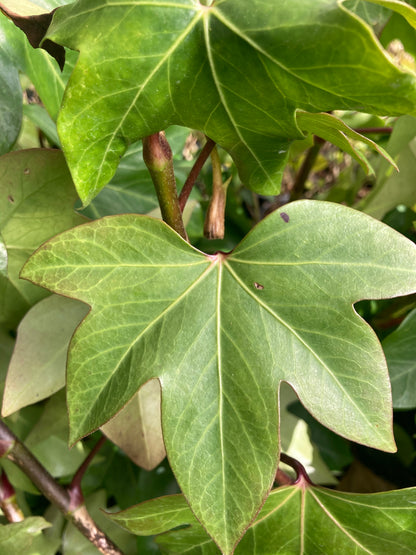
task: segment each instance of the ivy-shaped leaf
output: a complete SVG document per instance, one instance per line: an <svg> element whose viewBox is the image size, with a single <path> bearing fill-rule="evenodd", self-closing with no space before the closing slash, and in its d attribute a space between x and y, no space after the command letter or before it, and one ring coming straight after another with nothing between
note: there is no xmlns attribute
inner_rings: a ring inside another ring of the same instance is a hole
<svg viewBox="0 0 416 555"><path fill-rule="evenodd" d="M414 504L416 488L369 495L344 493L316 487L302 479L294 485L276 489L271 492L256 520L248 530L235 551L236 555L292 554L325 555L332 553L347 555L352 553L378 555L389 552L412 555L416 548L416 520ZM216 555L220 552L193 515L183 496L177 495L152 500L115 514L106 514L109 518L136 535L148 535L159 534L156 541L167 553L197 555ZM163 533L175 527L183 527L179 530Z"/></svg>
<svg viewBox="0 0 416 555"><path fill-rule="evenodd" d="M61 141L81 199L86 205L113 176L120 158L130 143L174 124L200 129L227 150L237 164L242 181L256 191L265 194L276 194L291 141L303 137L295 115L297 109L309 112L324 112L336 109L350 109L395 115L416 113L416 76L393 65L366 24L344 8L339 0L292 0L288 2L265 2L261 0L215 0L209 7L198 0L140 0L130 3L123 0L81 0L56 11L47 38L80 52L79 59L68 85L58 123ZM410 20L416 12L413 8L400 2L389 1L388 8L402 10Z"/></svg>
<svg viewBox="0 0 416 555"><path fill-rule="evenodd" d="M86 302L93 308L76 332L71 343L67 374L67 386L72 442L98 428L124 406L140 386L152 378L158 378L162 388L162 425L167 453L181 487L195 514L226 554L231 552L271 488L278 457L278 388L282 379L292 385L302 402L319 421L341 435L373 447L391 451L395 449L391 426L391 395L385 359L374 332L353 310L352 304L362 298L382 298L416 291L416 246L385 225L361 213L330 203L300 200L265 218L230 254L205 255L190 246L162 222L144 216L126 215L105 218L62 233L39 249L25 265L22 276L51 290Z"/></svg>

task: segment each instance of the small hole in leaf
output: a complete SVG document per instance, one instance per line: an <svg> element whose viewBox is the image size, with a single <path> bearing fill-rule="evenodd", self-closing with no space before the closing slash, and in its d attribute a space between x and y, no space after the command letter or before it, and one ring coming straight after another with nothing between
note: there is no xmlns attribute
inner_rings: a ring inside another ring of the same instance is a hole
<svg viewBox="0 0 416 555"><path fill-rule="evenodd" d="M14 197L11 195L8 196L8 200L10 203L14 203L15 201L14 202Z"/></svg>
<svg viewBox="0 0 416 555"><path fill-rule="evenodd" d="M254 287L259 290L263 290L264 288L264 286L257 282L254 282Z"/></svg>
<svg viewBox="0 0 416 555"><path fill-rule="evenodd" d="M29 168L25 168L24 170L24 174L27 175L30 173L30 169Z"/></svg>

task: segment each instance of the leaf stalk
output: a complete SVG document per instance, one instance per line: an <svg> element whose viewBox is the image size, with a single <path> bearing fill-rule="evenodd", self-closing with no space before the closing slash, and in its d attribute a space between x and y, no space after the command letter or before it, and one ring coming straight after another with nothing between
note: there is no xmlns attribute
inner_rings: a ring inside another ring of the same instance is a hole
<svg viewBox="0 0 416 555"><path fill-rule="evenodd" d="M207 137L207 141L202 149L199 154L187 178L179 196L179 203L181 211L183 212L187 201L192 190L195 184L197 178L203 166L210 155L216 143L211 139Z"/></svg>
<svg viewBox="0 0 416 555"><path fill-rule="evenodd" d="M35 486L41 491L43 495L61 511L67 519L71 521L84 536L92 543L96 546L99 551L105 555L124 555L104 533L98 528L86 509L85 505L82 505L71 512L71 497L68 492L60 485L55 480L32 453L27 448L13 433L1 419L0 422L0 445L10 445L7 449L1 451L0 456L8 459L18 466L32 481Z"/></svg>
<svg viewBox="0 0 416 555"><path fill-rule="evenodd" d="M172 151L163 131L143 138L143 159L151 175L156 191L160 207L163 220L173 229L187 241L187 237L178 200L175 175L174 175Z"/></svg>
<svg viewBox="0 0 416 555"><path fill-rule="evenodd" d="M221 163L217 148L215 146L211 153L212 171L213 179L212 194L206 215L204 226L204 233L205 237L212 240L215 239L223 239L225 231L225 217L226 197L228 186L231 180L231 177L223 184L222 177Z"/></svg>

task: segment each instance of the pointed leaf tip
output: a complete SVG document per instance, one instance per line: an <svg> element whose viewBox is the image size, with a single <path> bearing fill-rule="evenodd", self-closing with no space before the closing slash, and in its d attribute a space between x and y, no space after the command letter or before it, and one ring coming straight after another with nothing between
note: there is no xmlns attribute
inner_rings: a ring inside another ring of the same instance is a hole
<svg viewBox="0 0 416 555"><path fill-rule="evenodd" d="M93 308L73 337L68 363L67 384L72 442L100 426L124 405L147 380L158 377L162 387L162 425L166 449L176 477L197 518L225 553L231 553L266 497L273 480L279 450L277 392L281 380L290 383L305 406L320 422L347 438L379 449L394 450L391 422L391 392L385 360L377 336L354 312L352 303L364 298L381 298L416 292L416 246L387 226L359 212L327 202L301 201L284 206L285 218L277 210L256 226L230 255L209 257L194 249L160 221L136 215L109 216L59 235L33 255L26 267L26 275L61 294L72 296L90 304Z"/></svg>

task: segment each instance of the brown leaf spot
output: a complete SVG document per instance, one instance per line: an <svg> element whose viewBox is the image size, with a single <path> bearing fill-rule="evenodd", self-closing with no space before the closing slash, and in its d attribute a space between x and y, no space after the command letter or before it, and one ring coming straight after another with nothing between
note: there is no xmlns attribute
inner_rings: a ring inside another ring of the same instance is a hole
<svg viewBox="0 0 416 555"><path fill-rule="evenodd" d="M288 223L290 218L288 214L284 212L282 212L281 211L280 216L284 221L286 223Z"/></svg>

